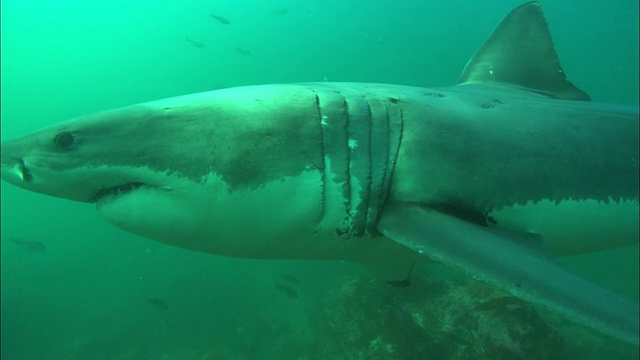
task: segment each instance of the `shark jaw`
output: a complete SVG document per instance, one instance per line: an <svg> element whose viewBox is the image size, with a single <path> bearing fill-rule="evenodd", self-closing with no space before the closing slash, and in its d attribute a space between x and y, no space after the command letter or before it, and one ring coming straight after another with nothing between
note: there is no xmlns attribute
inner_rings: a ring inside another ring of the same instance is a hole
<svg viewBox="0 0 640 360"><path fill-rule="evenodd" d="M122 185L115 186L105 189L99 191L94 198L94 202L96 202L98 207L106 202L111 203L116 201L124 196L126 196L132 192L140 189L147 190L151 188L143 183L137 182L130 182Z"/></svg>
<svg viewBox="0 0 640 360"><path fill-rule="evenodd" d="M25 158L14 158L10 161L2 161L2 179L12 184L30 191L81 202L96 203L98 207L104 204L116 202L120 199L143 189L148 190L152 189L170 191L171 187L167 185L160 186L151 184L166 183L164 177L142 169L128 169L105 166L94 168L82 168L68 169L63 172L53 170L48 167L39 165L43 160L33 155L26 154ZM11 148L3 146L3 152L8 152Z"/></svg>

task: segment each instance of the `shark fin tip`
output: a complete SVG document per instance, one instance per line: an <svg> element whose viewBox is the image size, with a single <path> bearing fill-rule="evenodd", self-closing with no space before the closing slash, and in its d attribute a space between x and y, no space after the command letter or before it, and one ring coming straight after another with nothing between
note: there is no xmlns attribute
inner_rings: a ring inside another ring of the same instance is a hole
<svg viewBox="0 0 640 360"><path fill-rule="evenodd" d="M513 85L557 99L589 101L589 95L568 81L560 64L546 20L543 14L541 4L535 0L524 4L513 10L505 16L482 46L471 58L465 67L458 83L488 83Z"/></svg>

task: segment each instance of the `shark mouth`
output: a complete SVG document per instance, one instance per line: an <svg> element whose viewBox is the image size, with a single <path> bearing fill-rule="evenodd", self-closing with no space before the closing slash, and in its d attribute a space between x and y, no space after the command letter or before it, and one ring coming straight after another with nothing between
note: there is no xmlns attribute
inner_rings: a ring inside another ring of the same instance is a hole
<svg viewBox="0 0 640 360"><path fill-rule="evenodd" d="M124 184L103 189L97 192L94 196L92 202L97 202L102 201L108 199L113 201L118 198L126 195L146 185L140 182L130 182Z"/></svg>

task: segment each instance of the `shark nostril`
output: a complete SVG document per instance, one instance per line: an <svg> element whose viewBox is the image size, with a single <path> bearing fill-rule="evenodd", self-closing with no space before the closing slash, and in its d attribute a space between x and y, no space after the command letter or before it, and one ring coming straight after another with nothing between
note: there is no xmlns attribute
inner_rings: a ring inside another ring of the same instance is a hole
<svg viewBox="0 0 640 360"><path fill-rule="evenodd" d="M29 183L33 180L33 176L32 174L26 166L23 160L22 159L18 159L17 163L16 167L17 166L21 180L27 183Z"/></svg>

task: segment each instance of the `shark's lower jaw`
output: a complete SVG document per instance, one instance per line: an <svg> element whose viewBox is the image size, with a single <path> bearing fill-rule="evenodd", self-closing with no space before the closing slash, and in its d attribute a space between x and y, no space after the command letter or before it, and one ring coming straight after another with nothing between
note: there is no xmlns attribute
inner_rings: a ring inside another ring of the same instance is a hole
<svg viewBox="0 0 640 360"><path fill-rule="evenodd" d="M97 192L94 196L92 201L100 205L105 203L112 202L137 190L144 186L149 186L145 184L140 182L130 182L124 184L103 189Z"/></svg>

